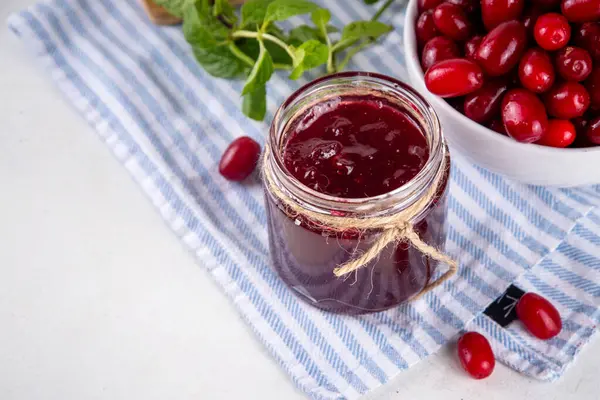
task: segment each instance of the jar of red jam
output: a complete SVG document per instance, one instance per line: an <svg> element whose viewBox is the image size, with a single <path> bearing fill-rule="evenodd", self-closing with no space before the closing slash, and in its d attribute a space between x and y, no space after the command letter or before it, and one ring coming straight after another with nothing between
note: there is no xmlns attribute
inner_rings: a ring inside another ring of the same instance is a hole
<svg viewBox="0 0 600 400"><path fill-rule="evenodd" d="M382 75L362 72L348 72L323 77L301 88L281 105L271 125L263 168L269 179L264 179L270 246L273 267L285 283L298 295L316 307L333 312L355 314L385 310L413 298L427 287L438 263L405 240L391 243L382 250L374 260L345 276L336 276L334 269L369 250L382 233L381 229L358 230L334 228L305 215L341 216L367 219L392 216L428 196L422 211L409 221L414 230L425 243L443 251L446 237L447 193L450 158L437 115L425 99L404 83ZM276 193L285 193L285 203Z"/></svg>

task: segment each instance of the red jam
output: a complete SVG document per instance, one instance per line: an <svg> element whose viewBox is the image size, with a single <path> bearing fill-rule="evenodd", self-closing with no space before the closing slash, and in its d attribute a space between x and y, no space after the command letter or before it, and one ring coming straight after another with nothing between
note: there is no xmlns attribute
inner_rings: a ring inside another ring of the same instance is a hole
<svg viewBox="0 0 600 400"><path fill-rule="evenodd" d="M333 205L359 201L380 205L381 197L399 195L394 190L418 179L419 173L432 160L449 160L445 144L430 154L430 144L424 135L423 120L419 123L413 116L412 104L399 105L381 97L366 95L342 95L319 101L278 124L276 116L271 132L283 132L279 157L282 174L299 183L293 184L315 190L317 196L328 195ZM356 254L368 250L381 231L358 232L354 230L339 231L317 223L301 213L292 211L279 202L266 185L266 197L270 246L273 266L283 281L302 298L318 308L333 312L355 314L385 310L408 300L424 289L437 265L407 243L389 244L376 260L345 276L338 277L332 272L336 267L354 258ZM415 224L415 230L426 242L443 250L445 242L446 200L448 169L436 172L444 175L436 196ZM389 78L360 73L359 78L389 82ZM351 72L321 81L325 85L328 79L357 79ZM334 215L340 208L332 207L329 211ZM413 91L398 83L400 90ZM361 215L361 208L351 212ZM397 205L396 197L392 197L392 204Z"/></svg>
<svg viewBox="0 0 600 400"><path fill-rule="evenodd" d="M421 171L429 156L429 149L425 138L415 122L403 112L375 98L369 99L359 99L345 98L319 104L308 111L291 128L291 133L284 150L284 163L289 172L305 185L312 189L328 195L345 198L360 198L377 196L391 191L410 181Z"/></svg>

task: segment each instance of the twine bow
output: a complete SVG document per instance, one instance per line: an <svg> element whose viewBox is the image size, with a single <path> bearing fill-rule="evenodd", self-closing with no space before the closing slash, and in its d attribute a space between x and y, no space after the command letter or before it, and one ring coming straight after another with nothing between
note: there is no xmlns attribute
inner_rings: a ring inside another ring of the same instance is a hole
<svg viewBox="0 0 600 400"><path fill-rule="evenodd" d="M339 231L355 229L361 232L369 230L381 230L381 233L377 239L365 253L334 268L333 273L338 277L351 273L363 267L376 258L391 243L405 242L410 244L426 256L448 265L448 270L434 282L430 282L422 291L421 295L433 289L452 277L456 273L458 266L457 262L436 248L423 241L414 229L411 220L422 213L431 203L444 179L444 174L439 174L429 188L419 199L409 206L392 215L380 217L349 217L321 214L305 208L299 205L275 183L269 160L270 149L267 144L264 153L262 167L263 178L268 189L284 206L298 215L302 215L317 223ZM447 161L445 157L441 170L446 171Z"/></svg>

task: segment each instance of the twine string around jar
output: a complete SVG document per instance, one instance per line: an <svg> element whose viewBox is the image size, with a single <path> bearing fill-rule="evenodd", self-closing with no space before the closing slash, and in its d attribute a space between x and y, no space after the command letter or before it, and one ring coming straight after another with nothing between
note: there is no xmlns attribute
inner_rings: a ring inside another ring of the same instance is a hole
<svg viewBox="0 0 600 400"><path fill-rule="evenodd" d="M419 296L424 294L439 286L457 273L458 265L456 261L438 249L422 240L410 221L422 213L434 199L440 186L444 179L444 173L438 174L426 192L414 203L398 212L388 216L376 217L351 217L321 214L307 209L297 204L288 194L281 190L274 180L273 173L269 162L270 148L266 145L264 151L262 166L262 176L269 191L288 209L299 215L303 215L315 222L339 231L344 231L352 229L362 232L369 230L382 230L381 234L366 252L334 268L333 272L338 278L364 267L375 258L391 243L405 242L410 244L426 256L430 258L448 265L448 270L436 280L427 284L420 293ZM447 161L444 157L441 171L446 171Z"/></svg>

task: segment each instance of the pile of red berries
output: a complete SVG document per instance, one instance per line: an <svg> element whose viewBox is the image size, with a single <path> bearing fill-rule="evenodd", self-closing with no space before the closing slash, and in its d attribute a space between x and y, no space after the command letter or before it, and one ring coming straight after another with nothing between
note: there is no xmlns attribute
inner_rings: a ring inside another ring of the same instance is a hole
<svg viewBox="0 0 600 400"><path fill-rule="evenodd" d="M420 14L416 23L416 33L427 88L436 95L449 99L449 103L470 119L518 141L556 147L586 147L600 144L600 0L417 0Z"/></svg>
<svg viewBox="0 0 600 400"><path fill-rule="evenodd" d="M528 331L534 336L543 340L548 340L558 335L562 329L562 323L560 315L556 308L547 300L541 296L534 293L526 293L519 300L516 306L516 312L519 319ZM476 332L466 332L458 341L458 353L459 359L464 370L475 379L484 379L491 375L495 366L495 358L491 347L487 339L482 335Z"/></svg>

